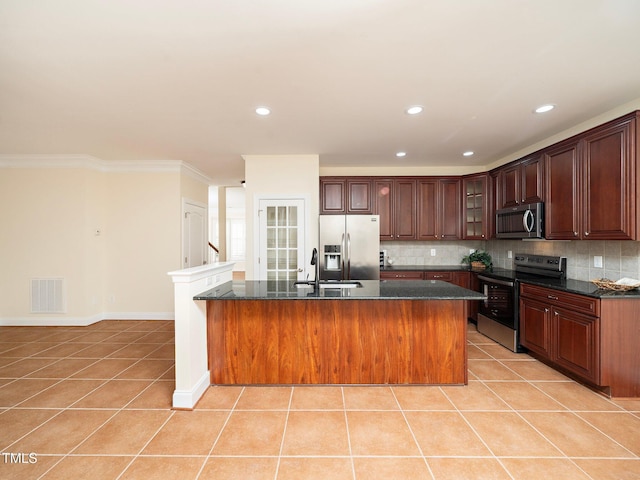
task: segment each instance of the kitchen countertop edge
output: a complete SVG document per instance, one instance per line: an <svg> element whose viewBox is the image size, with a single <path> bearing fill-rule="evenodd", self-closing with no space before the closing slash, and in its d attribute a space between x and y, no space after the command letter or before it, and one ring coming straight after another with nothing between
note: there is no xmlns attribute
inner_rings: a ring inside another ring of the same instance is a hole
<svg viewBox="0 0 640 480"><path fill-rule="evenodd" d="M350 300L483 300L487 298L481 293L466 289L446 282L435 280L362 280L363 288L336 289L330 288L317 291L312 288L297 288L293 286L293 282L239 281L229 282L201 293L193 297L194 300L216 300L220 299L253 300L265 299L272 300Z"/></svg>

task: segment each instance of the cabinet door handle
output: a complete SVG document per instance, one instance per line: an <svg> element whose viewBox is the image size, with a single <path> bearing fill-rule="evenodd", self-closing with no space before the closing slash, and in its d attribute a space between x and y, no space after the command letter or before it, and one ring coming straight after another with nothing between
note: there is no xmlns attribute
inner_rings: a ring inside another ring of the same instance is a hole
<svg viewBox="0 0 640 480"><path fill-rule="evenodd" d="M576 231L573 232L575 238L576 237L578 236L578 232Z"/></svg>
<svg viewBox="0 0 640 480"><path fill-rule="evenodd" d="M584 235L587 236L589 235L589 232L585 231Z"/></svg>
<svg viewBox="0 0 640 480"><path fill-rule="evenodd" d="M545 313L548 313L549 311L548 307L547 309L546 307L544 310Z"/></svg>
<svg viewBox="0 0 640 480"><path fill-rule="evenodd" d="M553 300L558 300L558 297L553 295L547 295L547 298Z"/></svg>

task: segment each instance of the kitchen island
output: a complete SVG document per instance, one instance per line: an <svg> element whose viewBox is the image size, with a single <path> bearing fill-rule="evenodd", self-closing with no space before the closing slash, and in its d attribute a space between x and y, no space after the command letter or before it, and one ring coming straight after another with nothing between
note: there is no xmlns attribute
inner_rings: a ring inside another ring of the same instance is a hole
<svg viewBox="0 0 640 480"><path fill-rule="evenodd" d="M206 301L208 358L211 384L467 384L466 308L468 300L482 300L482 294L440 281L362 281L359 288L298 288L291 282L247 281L225 283L195 296L195 301Z"/></svg>

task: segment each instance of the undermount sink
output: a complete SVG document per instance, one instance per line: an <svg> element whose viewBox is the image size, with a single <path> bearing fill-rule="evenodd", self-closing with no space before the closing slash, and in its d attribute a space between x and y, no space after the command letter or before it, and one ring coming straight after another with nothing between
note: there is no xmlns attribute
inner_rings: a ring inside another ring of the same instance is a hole
<svg viewBox="0 0 640 480"><path fill-rule="evenodd" d="M341 281L319 281L319 288L341 289L348 288L362 288L362 283L358 281L348 280ZM296 281L293 285L297 288L314 288L314 281Z"/></svg>

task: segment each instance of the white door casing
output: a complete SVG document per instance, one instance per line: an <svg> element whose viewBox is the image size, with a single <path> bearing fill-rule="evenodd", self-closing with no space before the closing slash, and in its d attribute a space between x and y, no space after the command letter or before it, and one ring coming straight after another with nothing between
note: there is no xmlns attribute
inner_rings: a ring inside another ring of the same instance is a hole
<svg viewBox="0 0 640 480"><path fill-rule="evenodd" d="M182 230L183 234L182 249L182 268L188 268L202 265L207 263L207 249L208 245L207 236L207 206L201 203L183 198L182 205Z"/></svg>
<svg viewBox="0 0 640 480"><path fill-rule="evenodd" d="M305 219L305 200L300 198L282 199L272 199L260 198L258 202L258 244L255 268L259 280L281 280L294 281L305 277L305 257L304 253L306 224Z"/></svg>

